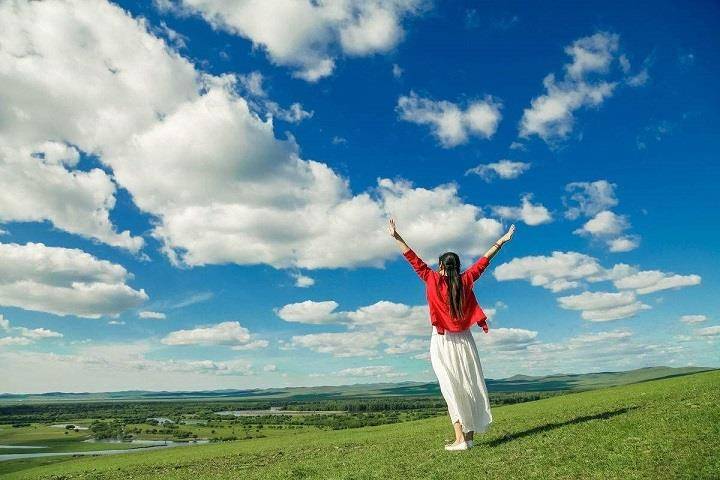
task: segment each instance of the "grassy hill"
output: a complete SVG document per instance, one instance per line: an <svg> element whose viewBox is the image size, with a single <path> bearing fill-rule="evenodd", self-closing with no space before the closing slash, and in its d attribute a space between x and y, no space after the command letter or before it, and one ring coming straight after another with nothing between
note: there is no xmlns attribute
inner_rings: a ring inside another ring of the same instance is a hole
<svg viewBox="0 0 720 480"><path fill-rule="evenodd" d="M493 408L494 422L490 431L476 439L476 447L466 452L447 452L442 449L443 442L450 437L451 428L447 417L341 431L301 433L290 437L258 439L220 444L91 458L72 459L7 475L7 479L205 479L330 478L334 479L477 478L518 478L717 479L720 473L720 371L711 371L565 395L537 401Z"/></svg>

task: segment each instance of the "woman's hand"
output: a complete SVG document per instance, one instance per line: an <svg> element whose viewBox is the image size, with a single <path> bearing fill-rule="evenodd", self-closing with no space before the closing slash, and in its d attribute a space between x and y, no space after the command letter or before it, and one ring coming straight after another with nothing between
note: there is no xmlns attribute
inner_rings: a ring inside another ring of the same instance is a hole
<svg viewBox="0 0 720 480"><path fill-rule="evenodd" d="M388 229L390 236L394 238L399 246L402 253L405 254L410 248L405 242L397 230L394 219L390 218L389 221Z"/></svg>
<svg viewBox="0 0 720 480"><path fill-rule="evenodd" d="M512 224L506 233L499 239L498 243L503 244L510 241L514 235L515 231L516 228L514 224Z"/></svg>
<svg viewBox="0 0 720 480"><path fill-rule="evenodd" d="M389 224L388 229L390 236L396 239L400 239L400 235L397 230L395 222L393 218L389 218Z"/></svg>

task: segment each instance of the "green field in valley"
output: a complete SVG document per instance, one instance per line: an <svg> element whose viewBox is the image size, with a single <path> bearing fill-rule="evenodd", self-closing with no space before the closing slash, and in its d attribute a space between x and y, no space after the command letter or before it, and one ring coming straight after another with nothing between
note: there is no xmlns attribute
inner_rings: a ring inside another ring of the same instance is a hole
<svg viewBox="0 0 720 480"><path fill-rule="evenodd" d="M6 479L205 479L327 478L332 479L482 478L675 479L718 479L720 473L720 370L675 377L558 396L535 401L493 408L494 422L489 432L477 437L475 448L466 452L445 452L441 446L452 434L447 416L355 429L322 431L310 429L290 435L274 436L216 444L106 456L55 460L52 464L6 473Z"/></svg>

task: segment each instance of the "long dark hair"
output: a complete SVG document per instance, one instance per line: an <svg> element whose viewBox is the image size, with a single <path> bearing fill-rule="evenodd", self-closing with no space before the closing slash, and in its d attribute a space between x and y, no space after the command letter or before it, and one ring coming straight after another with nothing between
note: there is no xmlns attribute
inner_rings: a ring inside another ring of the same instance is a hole
<svg viewBox="0 0 720 480"><path fill-rule="evenodd" d="M445 274L445 278L448 286L449 302L452 317L455 319L461 319L463 315L463 287L460 272L460 260L458 255L453 252L446 252L439 257L439 264L443 267Z"/></svg>

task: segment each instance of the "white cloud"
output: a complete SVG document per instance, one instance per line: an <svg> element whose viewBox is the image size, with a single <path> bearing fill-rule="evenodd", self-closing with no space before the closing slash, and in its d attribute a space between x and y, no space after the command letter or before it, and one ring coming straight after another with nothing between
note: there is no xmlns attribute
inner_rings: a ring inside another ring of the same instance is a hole
<svg viewBox="0 0 720 480"><path fill-rule="evenodd" d="M264 77L260 71L254 71L247 74L238 75L238 80L241 86L246 90L248 94L257 97L268 97L263 85Z"/></svg>
<svg viewBox="0 0 720 480"><path fill-rule="evenodd" d="M142 311L138 313L138 317L145 319L166 319L166 314L161 312L149 311Z"/></svg>
<svg viewBox="0 0 720 480"><path fill-rule="evenodd" d="M564 197L563 201L568 208L565 213L566 218L575 219L581 216L592 217L581 228L574 230L575 234L587 236L605 243L610 252L626 252L638 248L640 241L640 235L628 235L623 233L631 227L627 216L614 213L608 209L619 204L615 192L616 185L605 180L599 180L594 182L574 182L566 185L566 191L571 194L569 199Z"/></svg>
<svg viewBox="0 0 720 480"><path fill-rule="evenodd" d="M237 351L253 350L265 348L269 345L269 341L262 339L252 340L246 343L239 345L232 346L231 349Z"/></svg>
<svg viewBox="0 0 720 480"><path fill-rule="evenodd" d="M385 365L380 365L378 366L371 366L348 368L338 371L336 375L348 377L380 377L393 378L407 376L407 373L396 371L394 367Z"/></svg>
<svg viewBox="0 0 720 480"><path fill-rule="evenodd" d="M429 341L425 338L417 338L409 339L401 336L395 344L391 340L387 340L384 342L388 345L384 350L384 352L391 355L415 353L421 351L427 351L429 348Z"/></svg>
<svg viewBox="0 0 720 480"><path fill-rule="evenodd" d="M0 346L25 346L33 343L32 339L24 337L13 337L9 336L0 338Z"/></svg>
<svg viewBox="0 0 720 480"><path fill-rule="evenodd" d="M619 35L601 32L591 36L582 38L565 48L565 53L572 57L572 63L565 65L565 68L569 76L575 79L582 79L589 73L603 73L607 72L617 50L619 43Z"/></svg>
<svg viewBox="0 0 720 480"><path fill-rule="evenodd" d="M24 327L11 327L10 322L0 313L0 329L6 332L9 336L0 338L0 345L9 346L9 345L22 346L31 344L36 340L51 338L60 338L64 336L61 333L44 328L36 328L32 329Z"/></svg>
<svg viewBox="0 0 720 480"><path fill-rule="evenodd" d="M266 52L273 63L293 68L295 76L311 82L332 74L336 58L340 52L350 56L364 56L388 51L398 44L404 33L402 25L405 18L418 13L421 5L420 0L385 0L326 2L315 2L308 0L297 0L277 2L247 1L230 3L219 0L182 0L178 3L162 2L163 7L186 13L198 14L214 27L245 38Z"/></svg>
<svg viewBox="0 0 720 480"><path fill-rule="evenodd" d="M720 325L718 326L713 326L697 329L696 329L694 333L699 336L708 337L712 337L720 335Z"/></svg>
<svg viewBox="0 0 720 480"><path fill-rule="evenodd" d="M277 140L271 119L262 120L235 88L240 80L231 74L220 77L202 73L148 31L145 22L132 19L116 6L101 2L60 2L51 0L7 8L0 17L0 53L9 73L0 76L0 142L25 148L49 141L61 142L95 155L112 173L113 179L128 192L138 208L156 219L151 234L161 243L163 252L175 263L191 266L211 264L268 264L275 267L330 268L377 266L397 255L388 246L385 224L388 210L402 204L410 216L397 215L405 230L420 231L427 222L456 221L436 237L417 236L418 247L437 255L449 244L465 248L469 255L476 255L500 229L499 222L484 218L481 209L461 202L455 185L441 185L431 189L417 188L404 181L381 180L375 190L353 195L347 180L322 163L300 158L295 140ZM412 198L433 199L432 207L418 216ZM119 47L114 39L124 38Z"/></svg>
<svg viewBox="0 0 720 480"><path fill-rule="evenodd" d="M309 300L303 302L288 304L277 310L277 315L284 320L290 322L309 324L318 324L337 323L341 315L334 311L338 308L338 303L334 301L322 301L318 302Z"/></svg>
<svg viewBox="0 0 720 480"><path fill-rule="evenodd" d="M639 247L639 236L624 236L616 238L607 240L607 242L610 252L625 252L633 250Z"/></svg>
<svg viewBox="0 0 720 480"><path fill-rule="evenodd" d="M181 308L208 301L214 297L214 294L211 292L199 292L190 295L187 297L177 302L170 305L170 308L176 309Z"/></svg>
<svg viewBox="0 0 720 480"><path fill-rule="evenodd" d="M255 111L262 112L267 116L273 118L277 118L290 123L299 123L304 120L312 117L314 113L306 111L301 104L297 102L293 103L287 108L283 108L277 103L268 99L268 94L264 87L263 83L265 78L260 72L256 71L247 74L236 76L237 86L241 88L250 100L249 103Z"/></svg>
<svg viewBox="0 0 720 480"><path fill-rule="evenodd" d="M503 233L501 223L494 219L483 217L481 209L473 205L464 203L459 198L457 186L453 184L440 185L432 189L413 188L411 183L404 181L393 181L386 179L379 180L380 193L384 210L394 217L403 236L412 244L414 250L423 257L428 259L429 263L445 251L450 250L460 252L464 263L483 254L489 245Z"/></svg>
<svg viewBox="0 0 720 480"><path fill-rule="evenodd" d="M613 340L619 340L626 339L632 336L632 332L628 330L615 330L613 331L601 332L582 334L574 337L570 339L570 343L591 344Z"/></svg>
<svg viewBox="0 0 720 480"><path fill-rule="evenodd" d="M0 305L9 306L61 315L74 315L91 318L98 318L104 315L115 315L125 310L139 306L148 298L143 289L136 290L125 284L132 277L122 266L98 259L82 250L47 246L40 243L29 243L25 245L0 243Z"/></svg>
<svg viewBox="0 0 720 480"><path fill-rule="evenodd" d="M626 264L619 263L610 268L602 267L596 258L575 252L556 252L548 256L531 256L515 258L496 267L493 273L498 281L526 280L534 286L538 286L557 292L584 286L588 283L610 281L622 292L617 293L603 292L585 292L580 295L571 296L560 302L563 308L586 310L583 314L583 318L600 320L630 316L647 306L635 301L635 295L641 295L668 289L697 285L701 283L701 277L695 274L681 275L654 270L642 270ZM591 312L592 308L584 308L590 302L615 301L615 305L599 308L602 312ZM616 311L605 311L612 307L619 307Z"/></svg>
<svg viewBox="0 0 720 480"><path fill-rule="evenodd" d="M575 252L565 252L555 251L549 256L530 256L515 258L509 262L497 266L493 273L497 281L517 280L521 279L529 281L533 286L539 286L556 292L580 286L580 280L593 281L598 281L605 278L605 270L594 257Z"/></svg>
<svg viewBox="0 0 720 480"><path fill-rule="evenodd" d="M409 96L402 96L398 98L397 110L402 120L422 125L429 125L432 133L444 148L450 148L466 143L470 136L479 136L485 138L489 138L493 136L501 119L500 104L490 97L470 102L467 107L463 108L454 103L447 101L437 101L420 97L412 91Z"/></svg>
<svg viewBox="0 0 720 480"><path fill-rule="evenodd" d="M46 142L33 148L11 148L0 146L0 222L39 222L47 220L59 229L136 252L141 248L144 242L142 238L133 236L127 230L117 234L108 214L114 208L116 187L110 176L97 167L87 172L77 169L80 154L75 148L62 143Z"/></svg>
<svg viewBox="0 0 720 480"><path fill-rule="evenodd" d="M232 359L223 361L172 359L155 360L147 357L153 352L150 344L125 342L80 347L71 354L44 353L28 351L14 352L8 351L0 352L0 362L9 374L3 378L3 388L10 392L84 391L89 392L115 391L133 389L164 390L186 390L189 384L198 390L237 387L238 376L244 376L243 383L250 384L255 373L250 362L243 359Z"/></svg>
<svg viewBox="0 0 720 480"><path fill-rule="evenodd" d="M426 335L430 332L429 315L426 305L412 306L386 301L379 301L374 304L362 307L352 311L343 313L351 329L370 329L378 335L384 337L393 335L398 336L415 336Z"/></svg>
<svg viewBox="0 0 720 480"><path fill-rule="evenodd" d="M322 333L293 336L290 342L290 346L296 348L300 347L307 348L318 353L322 353L331 354L337 357L349 357L362 356L369 357L376 356L377 352L377 348L380 343L381 338L371 332L338 332L336 333Z"/></svg>
<svg viewBox="0 0 720 480"><path fill-rule="evenodd" d="M684 323L691 324L699 323L704 322L708 319L706 315L683 315L680 317L680 321Z"/></svg>
<svg viewBox="0 0 720 480"><path fill-rule="evenodd" d="M600 180L592 182L573 182L566 185L565 190L570 194L570 198L562 198L568 208L564 215L570 219L575 219L582 215L583 216L591 217L603 211L618 205L618 200L615 193L616 184L608 182L607 180Z"/></svg>
<svg viewBox="0 0 720 480"><path fill-rule="evenodd" d="M647 271L632 271L613 282L617 289L632 289L639 294L646 294L668 289L675 289L690 286L699 285L701 282L701 277L695 274L687 275L683 275L668 273L657 270L651 270Z"/></svg>
<svg viewBox="0 0 720 480"><path fill-rule="evenodd" d="M236 347L235 349L248 349L261 348L267 346L269 342L262 340L254 340L247 328L241 326L239 322L235 321L229 321L206 327L199 327L187 330L180 330L172 332L162 339L161 342L166 345L224 345Z"/></svg>
<svg viewBox="0 0 720 480"><path fill-rule="evenodd" d="M561 308L572 310L580 310L583 319L591 321L608 321L631 317L642 310L651 308L636 299L635 293L629 291L617 292L591 292L587 291L580 294L562 297L557 299Z"/></svg>
<svg viewBox="0 0 720 480"><path fill-rule="evenodd" d="M523 350L534 344L539 343L536 339L538 332L530 330L518 328L495 328L490 330L487 334L474 332L474 337L477 343L479 350L489 349L495 351L512 351Z"/></svg>
<svg viewBox="0 0 720 480"><path fill-rule="evenodd" d="M392 74L395 79L402 77L403 73L403 69L398 65L393 63L392 68Z"/></svg>
<svg viewBox="0 0 720 480"><path fill-rule="evenodd" d="M329 353L338 357L361 356L373 357L378 355L382 344L384 353L392 355L412 353L427 347L427 337L430 332L429 314L426 305L412 306L386 301L382 301L350 311L336 311L338 304L333 301L318 302L308 301L289 304L277 310L277 315L285 321L309 324L333 324L346 326L347 331L293 336L289 347L304 347L320 353Z"/></svg>
<svg viewBox="0 0 720 480"><path fill-rule="evenodd" d="M294 272L290 274L295 280L295 286L301 288L305 288L313 286L315 284L315 280L313 278L303 274L299 272Z"/></svg>
<svg viewBox="0 0 720 480"><path fill-rule="evenodd" d="M532 100L530 108L525 109L520 125L520 136L525 137L537 135L548 143L565 138L572 130L574 123L574 112L585 107L597 107L612 95L617 83L605 81L588 81L590 75L606 75L618 49L619 35L601 32L591 36L578 39L565 49L566 53L572 57L572 62L565 65L565 75L559 82L553 74L549 74L543 81L547 93Z"/></svg>
<svg viewBox="0 0 720 480"><path fill-rule="evenodd" d="M495 178L506 179L514 179L518 177L530 168L531 164L528 163L504 159L497 162L486 164L480 164L466 171L464 175L475 174L479 176L488 183Z"/></svg>
<svg viewBox="0 0 720 480"><path fill-rule="evenodd" d="M549 210L541 204L532 204L532 194L527 194L522 196L520 207L500 206L492 206L494 214L507 219L520 220L530 226L535 226L552 222L552 216Z"/></svg>
<svg viewBox="0 0 720 480"><path fill-rule="evenodd" d="M618 215L611 211L606 210L598 213L584 224L582 228L575 231L576 234L584 234L597 237L610 236L619 235L630 226L626 216Z"/></svg>

